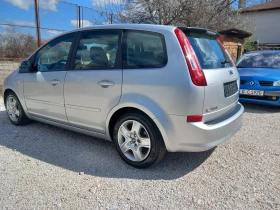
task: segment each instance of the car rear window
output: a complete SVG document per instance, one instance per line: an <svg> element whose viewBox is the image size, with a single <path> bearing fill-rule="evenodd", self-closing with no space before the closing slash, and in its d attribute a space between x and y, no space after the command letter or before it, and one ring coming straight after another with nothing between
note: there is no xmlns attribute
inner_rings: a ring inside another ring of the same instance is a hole
<svg viewBox="0 0 280 210"><path fill-rule="evenodd" d="M237 65L238 68L267 68L280 69L280 53L269 53L257 52L253 52L255 53L251 53L245 54L238 60Z"/></svg>
<svg viewBox="0 0 280 210"><path fill-rule="evenodd" d="M216 39L216 34L214 35L208 34L206 30L205 29L204 33L200 32L185 31L183 30L185 34L190 42L195 52L199 62L202 69L210 69L223 68L232 67L233 65L232 61L231 60L228 55Z"/></svg>

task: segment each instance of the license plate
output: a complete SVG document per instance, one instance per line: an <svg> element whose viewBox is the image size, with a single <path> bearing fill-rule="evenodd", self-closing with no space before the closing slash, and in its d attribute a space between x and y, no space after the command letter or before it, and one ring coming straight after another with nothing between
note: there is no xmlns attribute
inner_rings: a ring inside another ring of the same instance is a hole
<svg viewBox="0 0 280 210"><path fill-rule="evenodd" d="M237 83L236 81L234 81L230 82L224 83L224 94L225 98L229 97L233 95L238 92L238 88Z"/></svg>
<svg viewBox="0 0 280 210"><path fill-rule="evenodd" d="M264 95L264 91L256 90L250 90L244 89L240 89L240 94L243 95L248 95L259 96L263 96Z"/></svg>

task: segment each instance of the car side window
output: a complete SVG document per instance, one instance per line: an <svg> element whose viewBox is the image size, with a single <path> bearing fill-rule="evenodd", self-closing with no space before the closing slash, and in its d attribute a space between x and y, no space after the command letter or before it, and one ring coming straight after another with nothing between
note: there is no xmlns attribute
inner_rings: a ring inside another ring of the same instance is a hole
<svg viewBox="0 0 280 210"><path fill-rule="evenodd" d="M140 31L128 31L126 37L126 46L124 52L124 68L128 69L133 68L159 68L164 67L167 63L167 59L168 61L167 55L164 36L159 33Z"/></svg>
<svg viewBox="0 0 280 210"><path fill-rule="evenodd" d="M87 31L82 33L75 57L74 69L79 70L84 70L105 69L112 69L116 68L116 62L117 54L119 47L120 31L105 31L99 30L101 31Z"/></svg>
<svg viewBox="0 0 280 210"><path fill-rule="evenodd" d="M71 47L74 40L75 34L67 34L69 35L62 36L50 42L39 51L38 52L36 56L34 64L34 68L38 70L43 72L48 71L58 71L65 70L68 57L69 56Z"/></svg>

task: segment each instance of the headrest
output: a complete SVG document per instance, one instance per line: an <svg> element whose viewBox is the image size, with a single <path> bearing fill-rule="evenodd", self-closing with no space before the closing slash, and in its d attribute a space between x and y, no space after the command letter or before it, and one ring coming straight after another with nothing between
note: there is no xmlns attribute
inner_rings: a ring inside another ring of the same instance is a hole
<svg viewBox="0 0 280 210"><path fill-rule="evenodd" d="M90 50L90 57L93 63L101 65L108 65L108 59L106 54L103 48L99 47L91 47Z"/></svg>

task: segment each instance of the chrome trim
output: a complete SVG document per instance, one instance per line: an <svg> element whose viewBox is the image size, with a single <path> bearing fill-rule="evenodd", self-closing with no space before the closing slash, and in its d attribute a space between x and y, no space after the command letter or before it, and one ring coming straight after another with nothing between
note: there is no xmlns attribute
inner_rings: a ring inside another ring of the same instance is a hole
<svg viewBox="0 0 280 210"><path fill-rule="evenodd" d="M64 104L60 103L55 103L47 101L38 100L27 98L25 98L25 101L30 101L36 103L44 104L58 106L64 107Z"/></svg>
<svg viewBox="0 0 280 210"><path fill-rule="evenodd" d="M70 108L82 110L90 111L97 112L101 112L101 109L93 108L85 107L70 105L66 104L65 106L66 108Z"/></svg>

